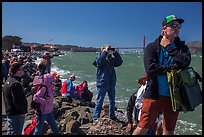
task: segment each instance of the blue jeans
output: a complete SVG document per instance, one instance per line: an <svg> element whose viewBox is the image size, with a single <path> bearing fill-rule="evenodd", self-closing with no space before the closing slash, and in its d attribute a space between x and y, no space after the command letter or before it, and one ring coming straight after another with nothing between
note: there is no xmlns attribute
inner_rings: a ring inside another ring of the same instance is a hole
<svg viewBox="0 0 204 137"><path fill-rule="evenodd" d="M51 64L47 64L46 67L46 73L50 73L51 71Z"/></svg>
<svg viewBox="0 0 204 137"><path fill-rule="evenodd" d="M34 135L41 135L41 134L43 130L44 125L44 121L46 120L51 128L54 135L60 134L58 132L57 124L55 120L54 116L52 112L49 113L45 114L40 114L36 115L36 125L35 130L33 134Z"/></svg>
<svg viewBox="0 0 204 137"><path fill-rule="evenodd" d="M115 86L111 86L113 87L97 87L98 95L96 100L96 104L93 115L93 120L97 120L100 116L101 110L102 112L102 108L103 102L106 94L106 90L108 92L109 102L109 116L111 117L115 117Z"/></svg>
<svg viewBox="0 0 204 137"><path fill-rule="evenodd" d="M12 116L7 116L8 128L7 134L10 135L22 135L22 131L24 123L25 117L25 116L18 115L14 115Z"/></svg>

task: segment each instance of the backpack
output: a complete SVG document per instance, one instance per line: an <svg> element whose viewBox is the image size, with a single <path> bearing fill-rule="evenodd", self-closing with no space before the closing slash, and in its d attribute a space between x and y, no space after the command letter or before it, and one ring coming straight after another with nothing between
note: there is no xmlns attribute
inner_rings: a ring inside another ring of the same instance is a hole
<svg viewBox="0 0 204 137"><path fill-rule="evenodd" d="M202 103L202 92L198 82L198 77L196 76L200 74L196 73L192 67L188 67L187 69L181 70L172 70L171 72L167 73L170 91L171 95L172 107L174 111L183 111L185 112L190 111L194 111L194 107L195 108Z"/></svg>
<svg viewBox="0 0 204 137"><path fill-rule="evenodd" d="M24 135L33 135L35 129L36 123L36 117L33 117L32 122L33 123L27 124L29 125L25 127L24 131Z"/></svg>
<svg viewBox="0 0 204 137"><path fill-rule="evenodd" d="M33 93L31 104L31 108L32 108L36 110L38 114L42 114L41 110L40 109L40 103L35 102L34 100L33 102L33 98L34 94ZM47 86L40 84L42 85L37 86L37 89L35 93L36 93L43 87L47 88L46 89L45 93L43 98L46 99L47 96L48 98L48 87Z"/></svg>

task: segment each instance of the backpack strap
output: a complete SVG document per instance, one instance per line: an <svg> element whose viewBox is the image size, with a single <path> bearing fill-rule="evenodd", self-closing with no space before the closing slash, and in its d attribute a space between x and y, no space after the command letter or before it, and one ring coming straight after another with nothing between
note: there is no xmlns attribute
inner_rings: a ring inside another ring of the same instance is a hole
<svg viewBox="0 0 204 137"><path fill-rule="evenodd" d="M199 73L194 70L195 75L197 80L199 80L199 82L202 82L202 78Z"/></svg>
<svg viewBox="0 0 204 137"><path fill-rule="evenodd" d="M174 78L174 74L173 71L169 71L171 72L167 72L167 76L169 87L171 100L172 106L173 111L176 112L177 107L175 97L174 84L175 84L174 81L175 83L173 76Z"/></svg>
<svg viewBox="0 0 204 137"><path fill-rule="evenodd" d="M48 97L48 87L45 85L41 85L37 88L37 92L36 93L43 87L47 88L46 89L43 99L44 98Z"/></svg>

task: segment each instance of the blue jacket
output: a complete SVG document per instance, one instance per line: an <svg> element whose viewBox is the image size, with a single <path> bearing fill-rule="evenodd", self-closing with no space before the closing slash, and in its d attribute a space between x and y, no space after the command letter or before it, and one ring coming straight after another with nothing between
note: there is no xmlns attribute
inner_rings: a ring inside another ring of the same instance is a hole
<svg viewBox="0 0 204 137"><path fill-rule="evenodd" d="M67 88L68 96L73 97L73 95L74 97L75 87L72 81L70 79L68 80L67 81Z"/></svg>
<svg viewBox="0 0 204 137"><path fill-rule="evenodd" d="M97 87L103 86L107 87L111 86L115 86L116 84L116 75L114 67L116 67L120 66L123 62L121 57L117 51L115 51L112 56L110 53L108 56L108 52L103 52L97 57L95 61L95 65L97 68L97 72L96 77Z"/></svg>

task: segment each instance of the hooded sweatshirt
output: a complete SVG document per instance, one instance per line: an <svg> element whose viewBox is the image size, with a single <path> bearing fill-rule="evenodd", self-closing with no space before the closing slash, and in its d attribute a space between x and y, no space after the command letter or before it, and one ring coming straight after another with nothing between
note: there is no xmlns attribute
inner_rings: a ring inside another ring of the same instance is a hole
<svg viewBox="0 0 204 137"><path fill-rule="evenodd" d="M42 114L46 114L52 112L53 110L53 108L54 104L53 106L54 92L54 85L52 83L54 79L54 77L50 74L44 74L43 77L43 82L42 84L46 86L47 86L48 91L48 95L44 98L46 91L46 87L43 86L38 92L34 95L33 100L34 101L38 103L40 103L40 107Z"/></svg>

